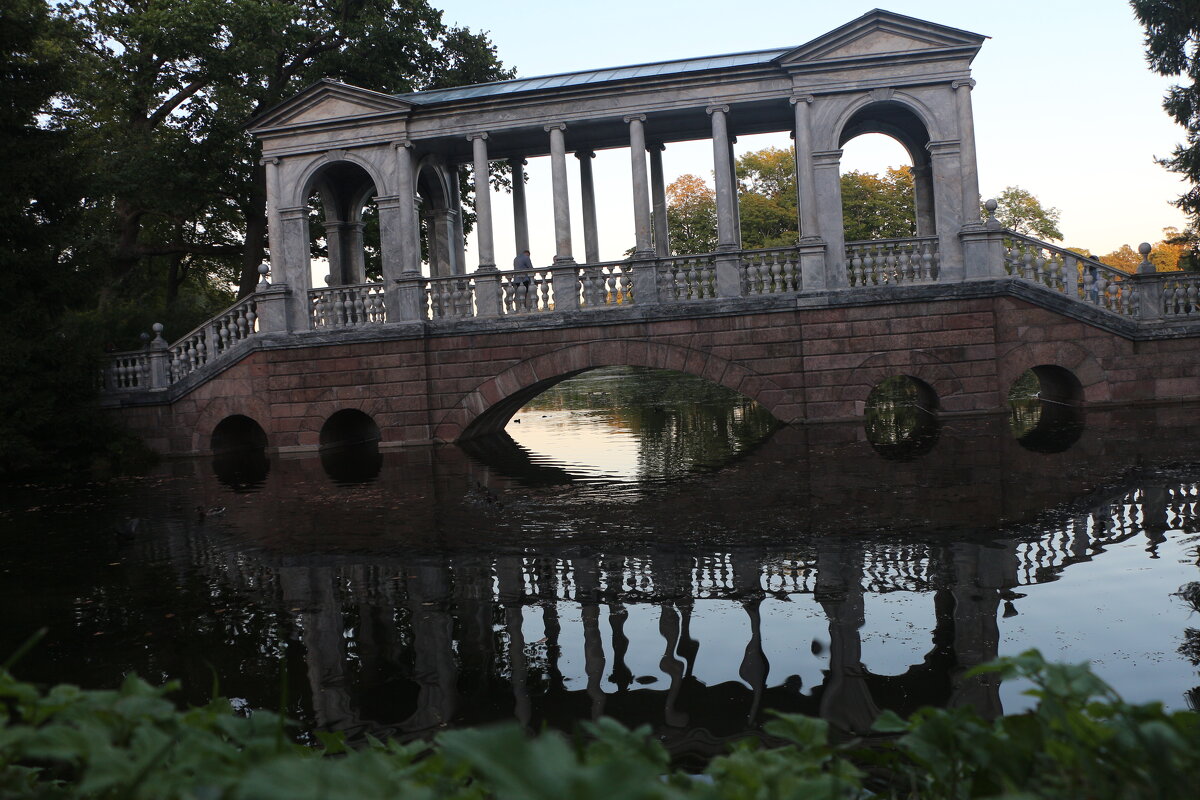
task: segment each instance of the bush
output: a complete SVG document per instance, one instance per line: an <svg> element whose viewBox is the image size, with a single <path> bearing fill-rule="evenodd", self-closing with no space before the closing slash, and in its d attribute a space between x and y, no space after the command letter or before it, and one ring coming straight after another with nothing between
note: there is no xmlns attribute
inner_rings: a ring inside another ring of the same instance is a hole
<svg viewBox="0 0 1200 800"><path fill-rule="evenodd" d="M317 734L319 746L295 744L282 717L266 711L237 716L225 700L179 712L168 698L175 685L157 688L131 676L115 691L85 691L64 684L44 692L0 669L0 798L355 798L497 798L501 800L669 800L676 797L721 800L908 798L1191 798L1200 761L1200 728L1194 712L1165 713L1159 704L1128 705L1085 666L1048 664L1033 651L976 670L1031 681L1036 710L988 722L968 709L924 709L906 721L887 711L878 722L879 742L831 746L823 720L781 715L766 724L766 732L791 744L773 749L747 740L711 762L702 777L671 770L667 752L642 729L632 731L611 720L583 724L583 736L571 739L552 731L527 739L515 725L442 733L431 745L368 741L351 749L338 734Z"/></svg>

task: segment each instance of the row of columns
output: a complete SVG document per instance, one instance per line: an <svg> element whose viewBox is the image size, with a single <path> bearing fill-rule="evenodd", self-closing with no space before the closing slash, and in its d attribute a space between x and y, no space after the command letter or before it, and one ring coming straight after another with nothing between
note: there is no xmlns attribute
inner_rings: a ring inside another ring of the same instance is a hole
<svg viewBox="0 0 1200 800"><path fill-rule="evenodd" d="M954 81L958 140L929 143L929 164L915 165L916 179L927 191L918 191L918 235L930 235L936 218L943 267L961 270L961 249L957 236L965 222L977 222L978 190L970 93L974 81ZM824 251L819 271L804 276L807 288L835 288L845 283L840 174L841 150L814 150L812 95L799 93L792 97L801 248L810 245ZM661 142L647 142L644 113L624 117L629 131L636 258L666 257L670 252ZM420 270L420 222L414 197L378 196L385 278L390 293L395 291L393 278L417 276ZM726 103L706 107L710 117L717 207L718 252L731 253L741 248L734 153ZM545 125L550 147L556 264L575 264L567 180L565 122ZM476 197L479 272L496 271L487 131L467 135L471 145ZM307 223L306 208L272 210L272 230L281 233L271 250L282 254L284 263L306 264L307 238L299 228ZM438 266L438 274L465 274L461 226L456 214L447 213L430 217L433 251L456 263ZM580 164L585 257L590 264L599 260L591 150L575 152ZM530 248L523 159L509 159L513 169L513 193L516 250L520 252ZM395 142L397 186L414 188L416 167L411 141ZM353 224L338 223L327 230L332 248L348 254L362 235ZM353 257L342 256L342 281L361 280ZM276 159L267 160L268 181L278 183ZM455 184L448 200L458 200ZM946 281L962 277L945 273ZM943 191L930 191L936 182Z"/></svg>

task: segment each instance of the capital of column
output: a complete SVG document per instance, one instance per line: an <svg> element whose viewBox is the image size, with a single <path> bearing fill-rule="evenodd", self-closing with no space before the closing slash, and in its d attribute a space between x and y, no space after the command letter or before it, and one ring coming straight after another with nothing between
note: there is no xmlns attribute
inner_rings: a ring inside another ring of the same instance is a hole
<svg viewBox="0 0 1200 800"><path fill-rule="evenodd" d="M586 149L574 151L574 156L582 161L586 159L593 159L597 156L593 150Z"/></svg>
<svg viewBox="0 0 1200 800"><path fill-rule="evenodd" d="M259 160L259 164L266 165L268 164L273 165L277 165L280 163L281 159L277 157L264 157Z"/></svg>
<svg viewBox="0 0 1200 800"><path fill-rule="evenodd" d="M549 132L555 130L565 131L567 127L566 123L563 123L555 123L544 125L544 131Z"/></svg>
<svg viewBox="0 0 1200 800"><path fill-rule="evenodd" d="M508 163L514 167L525 167L528 163L525 158L514 158L516 157L507 159Z"/></svg>
<svg viewBox="0 0 1200 800"><path fill-rule="evenodd" d="M395 140L391 142L391 146L396 150L405 149L414 149L414 143L410 140L404 139L402 140Z"/></svg>
<svg viewBox="0 0 1200 800"><path fill-rule="evenodd" d="M664 152L667 146L662 142L652 141L647 143L646 147L647 151L654 152Z"/></svg>
<svg viewBox="0 0 1200 800"><path fill-rule="evenodd" d="M964 79L954 80L951 85L954 90L958 90L960 88L965 87L972 90L976 84L976 80L967 78L969 79Z"/></svg>
<svg viewBox="0 0 1200 800"><path fill-rule="evenodd" d="M843 152L840 148L836 150L822 151L815 151L811 154L814 167L829 167L838 166Z"/></svg>
<svg viewBox="0 0 1200 800"><path fill-rule="evenodd" d="M636 120L641 122L645 122L647 118L645 114L634 114L632 115L627 115L623 117L624 123L628 124L633 121Z"/></svg>
<svg viewBox="0 0 1200 800"><path fill-rule="evenodd" d="M807 93L798 93L789 98L789 104L794 105L799 103L812 104L815 100L814 95Z"/></svg>
<svg viewBox="0 0 1200 800"><path fill-rule="evenodd" d="M287 208L279 210L280 217L285 221L306 218L308 215L309 211L307 207L295 207L293 208Z"/></svg>
<svg viewBox="0 0 1200 800"><path fill-rule="evenodd" d="M467 134L464 138L468 141L473 141L478 139L487 141L488 137L488 132L478 132L476 133Z"/></svg>
<svg viewBox="0 0 1200 800"><path fill-rule="evenodd" d="M926 148L932 157L958 155L961 151L961 142L958 140L944 140L942 141L932 141L926 144Z"/></svg>
<svg viewBox="0 0 1200 800"><path fill-rule="evenodd" d="M728 113L730 108L728 104L710 104L704 108L706 113L711 116L714 112Z"/></svg>

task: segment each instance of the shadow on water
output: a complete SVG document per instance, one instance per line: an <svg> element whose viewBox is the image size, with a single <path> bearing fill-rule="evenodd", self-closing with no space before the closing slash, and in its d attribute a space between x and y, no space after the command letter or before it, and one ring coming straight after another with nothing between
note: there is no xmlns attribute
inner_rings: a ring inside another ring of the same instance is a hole
<svg viewBox="0 0 1200 800"><path fill-rule="evenodd" d="M964 673L990 658L1036 646L1061 653L1064 626L1079 634L1097 617L1108 620L1086 654L1123 662L1140 646L1152 666L1119 673L1118 690L1179 705L1197 683L1195 665L1163 656L1188 625L1188 606L1169 594L1195 576L1200 527L1200 472L1194 452L1200 414L1188 407L1093 412L1067 449L1029 449L1000 417L947 421L930 433L902 405L857 424L759 429L742 401L731 397L718 420L707 421L652 383L619 390L602 374L548 408L521 410L521 433L543 443L597 441L624 452L620 464L589 473L582 443L558 461L509 436L453 446L380 452L374 443L234 468L221 459L171 462L153 477L73 495L70 510L46 492L9 505L22 511L1 517L0 563L23 565L0 580L0 599L10 611L0 647L9 651L31 630L48 625L52 636L22 667L42 680L113 686L131 669L156 680L179 676L185 702L203 702L215 668L224 693L249 707L276 707L281 684L293 700L286 712L313 728L413 739L445 728L515 719L528 729L561 728L602 715L649 726L679 761L693 764L760 729L769 709L822 716L841 737L864 734L882 708L906 714L923 704L971 705L989 716L1014 709L999 684ZM651 395L643 411L594 409L591 392ZM223 507L220 516L197 518L195 508ZM1068 585L1077 593L1069 604L1052 591Z"/></svg>

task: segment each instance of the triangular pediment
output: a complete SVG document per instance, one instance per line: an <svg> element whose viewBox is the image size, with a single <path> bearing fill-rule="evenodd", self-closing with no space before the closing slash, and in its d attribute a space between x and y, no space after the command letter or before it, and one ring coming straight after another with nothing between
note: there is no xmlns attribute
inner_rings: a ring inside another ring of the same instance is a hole
<svg viewBox="0 0 1200 800"><path fill-rule="evenodd" d="M849 23L778 57L775 61L782 66L815 62L828 62L880 58L928 53L962 52L973 56L987 37L882 10L876 9Z"/></svg>
<svg viewBox="0 0 1200 800"><path fill-rule="evenodd" d="M247 128L252 132L274 129L305 126L407 112L415 105L389 95L326 79L312 85L290 99L263 113L248 123Z"/></svg>

